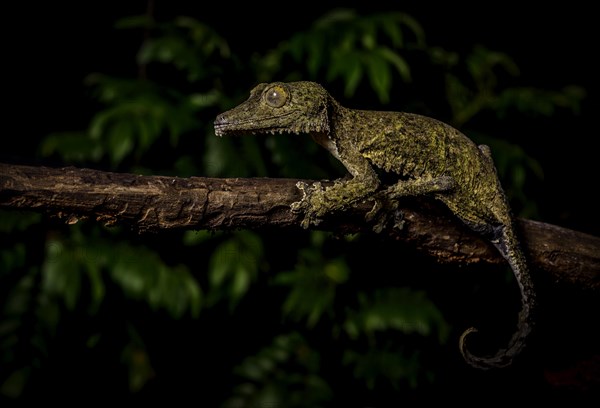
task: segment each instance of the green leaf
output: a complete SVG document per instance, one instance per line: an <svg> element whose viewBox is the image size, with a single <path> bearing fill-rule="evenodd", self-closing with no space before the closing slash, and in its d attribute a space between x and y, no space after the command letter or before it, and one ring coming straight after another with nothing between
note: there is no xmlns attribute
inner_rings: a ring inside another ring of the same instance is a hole
<svg viewBox="0 0 600 408"><path fill-rule="evenodd" d="M403 46L403 34L400 25L395 19L389 18L380 18L380 26L382 30L390 39L393 47L398 48Z"/></svg>
<svg viewBox="0 0 600 408"><path fill-rule="evenodd" d="M345 77L346 84L345 82L344 92L345 96L349 97L353 96L363 76L363 69L361 65L358 60L353 60L354 63L349 66L346 72Z"/></svg>
<svg viewBox="0 0 600 408"><path fill-rule="evenodd" d="M118 164L132 151L134 146L133 139L133 129L132 124L124 121L118 121L112 125L107 139L109 155L113 164Z"/></svg>
<svg viewBox="0 0 600 408"><path fill-rule="evenodd" d="M345 260L341 258L336 258L329 260L323 259L319 243L313 243L314 247L306 248L300 251L298 263L294 270L281 272L276 275L273 281L274 285L289 286L290 289L282 307L285 316L297 321L305 320L308 327L313 327L326 315L332 315L337 286L347 281L349 273L349 269Z"/></svg>
<svg viewBox="0 0 600 408"><path fill-rule="evenodd" d="M203 303L202 290L185 265L168 266L154 253L143 247L134 247L124 243L117 247L111 257L111 278L120 286L127 296L133 299L146 301L155 310L165 309L173 318L180 318L188 311L192 317L198 317Z"/></svg>
<svg viewBox="0 0 600 408"><path fill-rule="evenodd" d="M352 338L357 338L360 332L369 336L379 331L396 330L408 334L415 333L424 336L429 336L437 332L438 342L444 342L449 332L449 328L441 313L433 303L429 300L424 292L416 291L406 288L389 288L376 291L372 296L359 296L360 308L348 314L344 327L348 335Z"/></svg>
<svg viewBox="0 0 600 408"><path fill-rule="evenodd" d="M241 231L236 233L229 239L221 243L215 250L210 258L208 275L210 287L209 295L212 303L227 298L231 307L235 307L247 292L251 284L257 277L263 254L263 248L262 241L259 236L248 231Z"/></svg>
<svg viewBox="0 0 600 408"><path fill-rule="evenodd" d="M364 58L366 65L368 78L371 85L382 103L387 103L390 97L391 81L392 80L390 67L384 58L377 54L372 54Z"/></svg>
<svg viewBox="0 0 600 408"><path fill-rule="evenodd" d="M348 280L349 274L349 269L347 264L343 259L337 258L326 264L324 270L325 275L332 281L338 284L344 283Z"/></svg>
<svg viewBox="0 0 600 408"><path fill-rule="evenodd" d="M141 265L134 261L137 257L134 255L130 257L125 257L120 252L113 255L116 256L111 267L111 276L114 282L118 284L128 297L135 299L141 299L146 292L146 287L155 282L158 271L154 263L145 262L151 268L142 270Z"/></svg>
<svg viewBox="0 0 600 408"><path fill-rule="evenodd" d="M104 132L108 122L110 121L113 114L112 111L99 112L99 113L95 115L90 124L89 129L89 136L94 140L100 140Z"/></svg>
<svg viewBox="0 0 600 408"><path fill-rule="evenodd" d="M81 254L73 251L58 240L49 240L46 245L46 257L42 266L43 280L43 286L45 291L51 294L60 296L64 301L66 307L70 310L74 310L80 295L81 285L81 273L78 266Z"/></svg>
<svg viewBox="0 0 600 408"><path fill-rule="evenodd" d="M221 101L222 96L220 92L216 90L212 90L204 93L195 93L188 95L189 101L194 107L199 108L205 108L215 106Z"/></svg>
<svg viewBox="0 0 600 408"><path fill-rule="evenodd" d="M413 17L408 14L404 13L392 13L389 18L395 20L399 23L409 28L415 37L417 41L417 46L421 47L425 45L425 33L420 23Z"/></svg>
<svg viewBox="0 0 600 408"><path fill-rule="evenodd" d="M410 68L408 64L404 58L400 55L387 47L382 46L377 48L376 52L393 65L404 81L408 82L411 81L411 77Z"/></svg>
<svg viewBox="0 0 600 408"><path fill-rule="evenodd" d="M346 97L351 97L354 93L363 75L362 58L361 54L353 49L352 51L337 52L328 68L327 77L329 82L338 77L343 77L345 81L345 88L344 92Z"/></svg>
<svg viewBox="0 0 600 408"><path fill-rule="evenodd" d="M218 287L222 286L228 276L232 274L233 268L238 261L239 263L239 254L236 242L232 240L229 240L218 246L211 256L209 267L209 282L212 287Z"/></svg>
<svg viewBox="0 0 600 408"><path fill-rule="evenodd" d="M88 265L87 272L88 279L90 284L91 298L91 307L92 311L97 311L103 300L106 292L105 286L101 271L97 264Z"/></svg>

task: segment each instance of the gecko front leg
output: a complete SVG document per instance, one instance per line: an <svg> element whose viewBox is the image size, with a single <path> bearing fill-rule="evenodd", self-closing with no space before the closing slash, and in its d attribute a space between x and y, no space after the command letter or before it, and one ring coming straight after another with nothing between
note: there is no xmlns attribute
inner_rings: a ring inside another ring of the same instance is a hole
<svg viewBox="0 0 600 408"><path fill-rule="evenodd" d="M296 186L303 192L303 198L299 201L291 204L291 210L296 213L303 213L304 217L301 222L301 226L306 229L311 225L318 225L321 221L323 216L333 212L342 211L353 206L356 203L370 196L378 188L378 183L374 184L365 182L362 178L355 178L347 181L335 180L333 186L324 187L320 182L316 182L311 185L300 181Z"/></svg>
<svg viewBox="0 0 600 408"><path fill-rule="evenodd" d="M296 187L304 194L300 201L295 202L290 205L292 212L299 214L304 214L304 218L301 222L301 226L306 229L311 225L319 225L321 218L326 212L323 195L324 195L324 189L320 181L310 184L303 182L297 182Z"/></svg>
<svg viewBox="0 0 600 408"><path fill-rule="evenodd" d="M327 147L334 151L353 178L335 180L333 185L325 187L318 181L310 185L300 181L297 186L303 193L303 199L290 205L294 213L304 213L304 218L301 222L302 228L307 228L311 225L319 225L322 217L330 213L345 210L366 199L376 192L380 185L380 181L375 171L367 159L351 146L344 146L340 149L333 141Z"/></svg>

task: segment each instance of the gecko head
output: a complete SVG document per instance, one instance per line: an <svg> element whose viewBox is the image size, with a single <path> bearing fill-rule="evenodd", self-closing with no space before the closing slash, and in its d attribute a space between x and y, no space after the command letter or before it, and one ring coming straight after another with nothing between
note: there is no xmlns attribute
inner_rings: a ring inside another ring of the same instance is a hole
<svg viewBox="0 0 600 408"><path fill-rule="evenodd" d="M236 107L218 115L214 123L215 135L220 136L232 134L283 133L329 133L329 122L328 118L329 94L322 86L314 82L301 81L286 83L282 82L266 83L259 84L251 91L248 99Z"/></svg>

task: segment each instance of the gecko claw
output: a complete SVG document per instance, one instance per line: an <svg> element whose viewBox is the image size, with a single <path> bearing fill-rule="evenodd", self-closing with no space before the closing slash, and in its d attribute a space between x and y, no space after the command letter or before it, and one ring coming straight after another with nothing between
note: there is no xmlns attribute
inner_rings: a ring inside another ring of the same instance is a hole
<svg viewBox="0 0 600 408"><path fill-rule="evenodd" d="M374 203L373 207L365 216L365 220L370 223L374 222L373 231L380 234L383 230L391 225L391 229L403 229L405 222L402 211L398 210L398 204L396 200L378 198L374 198Z"/></svg>

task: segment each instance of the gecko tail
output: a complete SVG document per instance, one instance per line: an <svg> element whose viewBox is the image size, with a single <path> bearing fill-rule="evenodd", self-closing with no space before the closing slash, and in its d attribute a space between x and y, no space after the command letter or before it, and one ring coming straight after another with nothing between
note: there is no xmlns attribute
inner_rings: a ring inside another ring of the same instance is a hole
<svg viewBox="0 0 600 408"><path fill-rule="evenodd" d="M518 329L509 342L507 347L499 350L494 356L478 356L471 353L468 347L467 339L470 334L479 332L476 328L472 327L464 331L460 337L459 342L459 347L464 360L470 365L476 368L485 370L497 368L504 368L510 366L515 358L522 352L526 345L527 339L531 331L532 326L529 324L522 324Z"/></svg>
<svg viewBox="0 0 600 408"><path fill-rule="evenodd" d="M466 362L475 368L484 369L501 368L509 366L525 347L528 339L533 329L534 320L532 316L535 305L535 294L525 258L521 250L512 227L504 227L499 231L498 238L491 240L499 251L508 262L520 287L522 306L519 316L517 330L510 339L507 347L499 350L492 356L477 356L471 353L467 346L467 339L473 333L479 332L476 328L470 328L464 331L459 340L459 348Z"/></svg>

